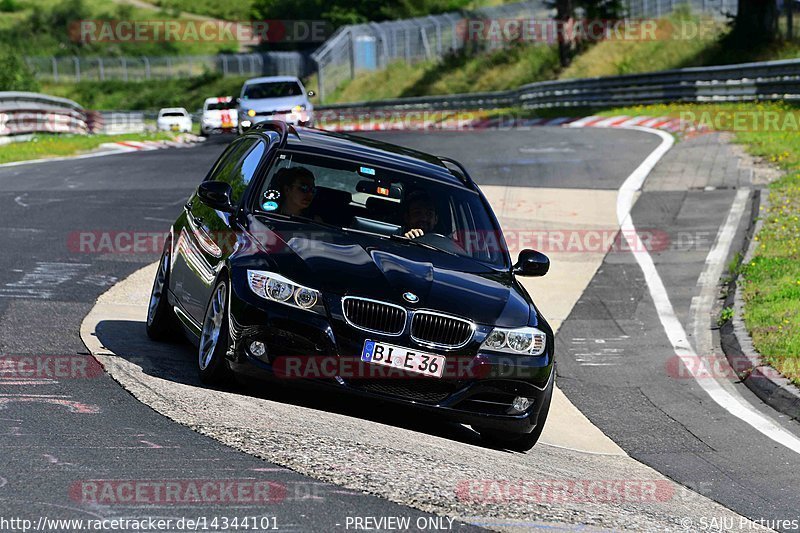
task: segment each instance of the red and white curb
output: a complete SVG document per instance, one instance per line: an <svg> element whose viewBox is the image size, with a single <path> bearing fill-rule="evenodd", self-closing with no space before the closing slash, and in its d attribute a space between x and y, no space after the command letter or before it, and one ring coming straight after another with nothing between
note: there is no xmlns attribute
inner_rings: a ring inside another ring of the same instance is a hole
<svg viewBox="0 0 800 533"><path fill-rule="evenodd" d="M483 118L472 118L469 113L464 112L462 116L449 112L427 112L426 115L444 117L439 119L419 120L421 113L378 113L366 114L352 119L344 118L327 121L323 119L317 125L322 129L337 132L391 131L445 130L453 131L483 129L525 129L535 127L596 127L609 128L637 126L661 130L677 134L697 133L700 129L677 118L671 117L630 116L622 115L609 117L605 116L538 118L513 118L505 117Z"/></svg>
<svg viewBox="0 0 800 533"><path fill-rule="evenodd" d="M126 152L149 151L170 148L184 148L193 146L198 141L173 141L161 140L159 141L119 141L101 144L100 148L111 150L118 152Z"/></svg>

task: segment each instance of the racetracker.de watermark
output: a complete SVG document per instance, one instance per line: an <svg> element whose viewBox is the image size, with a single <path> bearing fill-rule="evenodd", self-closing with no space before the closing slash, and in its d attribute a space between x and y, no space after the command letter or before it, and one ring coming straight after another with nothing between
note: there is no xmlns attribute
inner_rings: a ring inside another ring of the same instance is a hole
<svg viewBox="0 0 800 533"><path fill-rule="evenodd" d="M800 362L795 358L787 358L782 369L783 374L771 366L760 365L756 366L752 360L744 356L736 356L728 357L722 354L716 354L705 356L676 354L669 358L665 364L666 375L674 379L710 379L737 380L746 375L751 379L781 379L785 376L800 375Z"/></svg>
<svg viewBox="0 0 800 533"><path fill-rule="evenodd" d="M476 252L506 252L514 254L526 249L534 249L544 253L580 253L633 252L700 251L709 249L713 241L713 235L709 232L679 232L671 235L662 230L644 228L633 231L610 228L591 228L545 229L504 229L501 236L493 231L456 231L449 236L465 253ZM91 254L158 254L162 252L169 238L169 232L145 231L86 230L72 232L67 236L67 248L70 253ZM203 238L205 246L214 246L221 252L230 252L237 248L257 243L271 253L290 248L298 252L317 250L324 254L337 239L330 230L320 231L292 232L290 244L283 240L279 234L274 232L253 232L245 234L229 230L204 233ZM185 236L180 235L175 248L180 251L191 245Z"/></svg>
<svg viewBox="0 0 800 533"><path fill-rule="evenodd" d="M583 18L564 20L541 18L476 18L461 20L456 31L467 42L531 42L552 44L558 42L595 42L604 40L625 41L654 41L677 40L689 41L711 34L715 31L713 25L696 21L683 20L636 19L632 18L618 19Z"/></svg>
<svg viewBox="0 0 800 533"><path fill-rule="evenodd" d="M234 504L249 504L256 505L281 503L287 498L287 488L285 484L267 480L247 479L230 479L226 480L208 479L185 479L165 480L84 480L73 483L69 489L69 498L80 504L103 505L156 505L217 504L221 503Z"/></svg>
<svg viewBox="0 0 800 533"><path fill-rule="evenodd" d="M680 112L679 123L679 130L685 130L696 129L741 132L800 132L800 112L792 110L776 110L764 109L742 110L724 110L684 110Z"/></svg>
<svg viewBox="0 0 800 533"><path fill-rule="evenodd" d="M92 356L86 355L5 355L0 357L0 385L19 381L36 380L85 379L96 378L104 374L101 366Z"/></svg>
<svg viewBox="0 0 800 533"><path fill-rule="evenodd" d="M459 501L482 504L551 503L662 503L672 501L676 492L671 482L664 480L613 479L547 480L472 479L465 479L458 482L455 488L456 497Z"/></svg>
<svg viewBox="0 0 800 533"><path fill-rule="evenodd" d="M149 19L135 20L107 20L96 19L74 21L69 26L70 39L75 42L86 43L100 42L107 43L148 42L229 42L233 41L251 43L317 43L324 42L331 33L331 26L324 20L262 20L240 21L208 20Z"/></svg>

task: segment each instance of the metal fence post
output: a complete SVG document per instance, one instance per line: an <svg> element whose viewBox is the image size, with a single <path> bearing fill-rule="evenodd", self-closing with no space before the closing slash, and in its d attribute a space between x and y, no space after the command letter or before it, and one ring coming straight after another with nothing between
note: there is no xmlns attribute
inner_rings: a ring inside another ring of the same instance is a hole
<svg viewBox="0 0 800 533"><path fill-rule="evenodd" d="M73 56L73 61L75 69L75 74L76 82L81 82L80 62L79 58L77 56Z"/></svg>
<svg viewBox="0 0 800 533"><path fill-rule="evenodd" d="M426 31L424 27L420 27L420 34L423 46L427 59L432 60L433 58L432 52L429 44Z"/></svg>
<svg viewBox="0 0 800 533"><path fill-rule="evenodd" d="M58 82L58 68L57 61L55 57L53 57L52 60L52 67L53 77L55 82Z"/></svg>
<svg viewBox="0 0 800 533"><path fill-rule="evenodd" d="M350 63L350 80L354 79L356 76L355 53L355 41L353 37L353 33L349 30L347 35L348 41L348 47Z"/></svg>
<svg viewBox="0 0 800 533"><path fill-rule="evenodd" d="M149 58L145 56L142 56L143 61L145 66L145 79L149 80L150 78L151 80L151 70Z"/></svg>
<svg viewBox="0 0 800 533"><path fill-rule="evenodd" d="M436 17L430 16L429 17L433 22L435 26L437 55L441 58L442 54L442 38L441 25Z"/></svg>
<svg viewBox="0 0 800 533"><path fill-rule="evenodd" d="M123 79L126 83L128 80L127 62L125 57L121 57L121 62L123 73Z"/></svg>
<svg viewBox="0 0 800 533"><path fill-rule="evenodd" d="M317 61L318 85L318 92L320 104L325 102L325 93L324 74L324 70L322 66L321 62Z"/></svg>
<svg viewBox="0 0 800 533"><path fill-rule="evenodd" d="M99 75L101 81L105 81L105 77L103 59L98 57L98 61Z"/></svg>

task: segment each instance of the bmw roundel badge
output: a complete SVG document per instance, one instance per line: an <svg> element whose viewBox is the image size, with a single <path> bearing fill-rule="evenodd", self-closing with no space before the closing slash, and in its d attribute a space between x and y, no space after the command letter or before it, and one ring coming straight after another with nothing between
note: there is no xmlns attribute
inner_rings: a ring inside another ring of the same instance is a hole
<svg viewBox="0 0 800 533"><path fill-rule="evenodd" d="M418 296L411 292L406 292L403 294L403 298L407 301L411 303L415 303L419 301L419 297Z"/></svg>

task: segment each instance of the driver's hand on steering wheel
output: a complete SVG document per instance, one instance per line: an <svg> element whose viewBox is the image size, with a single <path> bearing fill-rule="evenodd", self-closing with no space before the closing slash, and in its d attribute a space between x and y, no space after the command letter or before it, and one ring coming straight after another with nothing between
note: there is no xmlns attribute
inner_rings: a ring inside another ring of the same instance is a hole
<svg viewBox="0 0 800 533"><path fill-rule="evenodd" d="M424 231L423 230L418 228L415 228L410 230L403 235L405 238L412 239L423 236L424 235Z"/></svg>

